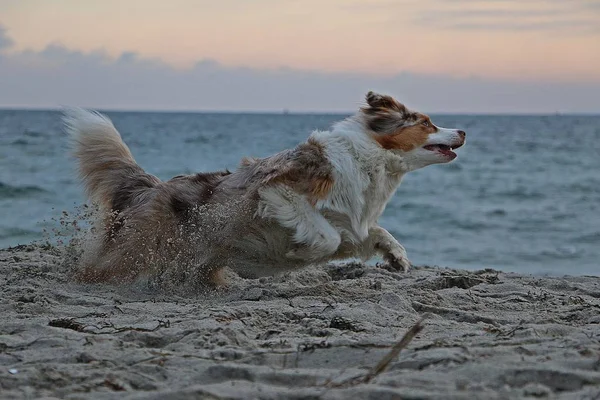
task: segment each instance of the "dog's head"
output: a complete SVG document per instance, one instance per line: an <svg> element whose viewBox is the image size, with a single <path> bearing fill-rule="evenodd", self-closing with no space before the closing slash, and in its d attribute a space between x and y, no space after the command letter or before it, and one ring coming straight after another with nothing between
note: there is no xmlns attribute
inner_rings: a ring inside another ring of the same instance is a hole
<svg viewBox="0 0 600 400"><path fill-rule="evenodd" d="M452 151L464 145L466 134L461 130L437 127L427 115L410 110L390 96L369 92L366 96L367 106L362 108L360 112L366 127L372 137L382 148L400 154L411 171L432 164L450 162L458 156Z"/></svg>

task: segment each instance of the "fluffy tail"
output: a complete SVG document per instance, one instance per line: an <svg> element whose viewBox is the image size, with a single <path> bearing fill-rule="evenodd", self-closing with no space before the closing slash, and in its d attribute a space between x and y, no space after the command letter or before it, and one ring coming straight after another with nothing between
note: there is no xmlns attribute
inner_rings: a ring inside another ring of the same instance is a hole
<svg viewBox="0 0 600 400"><path fill-rule="evenodd" d="M87 194L91 201L99 205L106 210L120 211L133 204L139 195L160 183L159 179L146 173L135 161L127 145L123 142L119 133L110 120L102 114L78 108L70 108L65 110L63 120L66 131L70 137L72 150L78 161L79 174L85 185Z"/></svg>

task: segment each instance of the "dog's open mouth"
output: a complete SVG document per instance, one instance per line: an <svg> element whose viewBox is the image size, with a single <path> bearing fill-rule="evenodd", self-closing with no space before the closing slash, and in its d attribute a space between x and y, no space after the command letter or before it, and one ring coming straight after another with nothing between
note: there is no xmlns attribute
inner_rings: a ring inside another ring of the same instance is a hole
<svg viewBox="0 0 600 400"><path fill-rule="evenodd" d="M462 142L461 144L453 145L451 146L443 144L436 144L428 145L424 146L424 149L431 151L438 152L445 155L453 157L456 157L456 153L453 152L453 150L457 149L463 145Z"/></svg>

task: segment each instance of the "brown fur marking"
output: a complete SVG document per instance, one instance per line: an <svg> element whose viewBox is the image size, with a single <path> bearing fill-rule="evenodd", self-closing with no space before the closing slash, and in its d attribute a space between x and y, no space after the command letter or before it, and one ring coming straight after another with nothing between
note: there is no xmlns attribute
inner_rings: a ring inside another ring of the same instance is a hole
<svg viewBox="0 0 600 400"><path fill-rule="evenodd" d="M207 203L224 177L232 173L227 170L209 173L199 173L192 175L181 175L173 178L164 184L164 190L169 193L171 209L177 214L181 214L194 207L200 205Z"/></svg>
<svg viewBox="0 0 600 400"><path fill-rule="evenodd" d="M423 145L427 140L430 133L432 133L433 129L420 124L398 130L396 133L388 135L376 135L374 138L384 149L398 149L407 152Z"/></svg>
<svg viewBox="0 0 600 400"><path fill-rule="evenodd" d="M331 176L327 176L325 177L319 177L315 179L315 180L311 182L311 189L310 191L311 195L318 199L324 199L332 189L334 182Z"/></svg>
<svg viewBox="0 0 600 400"><path fill-rule="evenodd" d="M298 192L307 196L312 205L318 200L326 198L333 186L332 168L325 155L322 145L313 139L309 139L308 142L301 144L289 154L289 158L284 164L284 168L278 167L269 173L265 179L265 183L270 184L284 184L292 188Z"/></svg>

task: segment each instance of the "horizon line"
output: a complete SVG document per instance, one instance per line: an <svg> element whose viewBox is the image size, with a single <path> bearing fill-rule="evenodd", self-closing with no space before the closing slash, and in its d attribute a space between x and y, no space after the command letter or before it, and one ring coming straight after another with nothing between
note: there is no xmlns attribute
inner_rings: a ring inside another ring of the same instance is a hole
<svg viewBox="0 0 600 400"><path fill-rule="evenodd" d="M92 107L82 106L81 108L102 112L119 113L141 113L186 114L221 114L225 115L229 114L264 115L352 115L358 111L342 111L322 110L316 111L312 110L300 111L295 111L290 109L270 110L246 110L190 109L142 109L130 108L117 109L98 107ZM442 116L587 116L596 117L600 116L600 111L596 112L563 112L559 111L551 112L497 112L493 111L483 112L450 112L426 111L427 114ZM45 111L56 112L61 112L63 108L59 107L14 106L0 106L0 111L26 111L41 112Z"/></svg>

